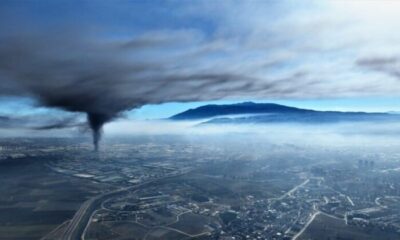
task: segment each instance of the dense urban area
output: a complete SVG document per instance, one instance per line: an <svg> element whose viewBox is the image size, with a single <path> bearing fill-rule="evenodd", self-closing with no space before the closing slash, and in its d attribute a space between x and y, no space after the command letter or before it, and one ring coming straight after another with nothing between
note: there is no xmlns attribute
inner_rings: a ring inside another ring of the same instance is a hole
<svg viewBox="0 0 400 240"><path fill-rule="evenodd" d="M156 138L107 139L99 152L94 152L88 139L57 138L53 139L16 138L0 140L0 174L2 179L0 201L0 239L138 239L149 240L210 239L233 240L256 239L367 239L400 239L400 156L395 147L377 148L319 147L264 143L243 139L189 139L168 136Z"/></svg>

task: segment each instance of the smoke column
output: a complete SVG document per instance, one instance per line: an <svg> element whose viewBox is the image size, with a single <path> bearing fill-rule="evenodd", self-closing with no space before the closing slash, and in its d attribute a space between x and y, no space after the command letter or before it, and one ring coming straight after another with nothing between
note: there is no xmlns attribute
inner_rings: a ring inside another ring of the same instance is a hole
<svg viewBox="0 0 400 240"><path fill-rule="evenodd" d="M102 132L102 128L105 123L111 120L112 117L107 115L108 114L94 113L87 113L87 120L92 131L93 137L94 150L97 151L98 151L99 147L99 142L101 138Z"/></svg>
<svg viewBox="0 0 400 240"><path fill-rule="evenodd" d="M181 30L181 28L157 28L146 31L128 31L123 34L116 34L114 26L107 28L103 24L86 22L79 18L85 14L57 16L50 14L49 19L36 21L39 14L35 12L22 16L21 9L29 3L25 3L7 9L0 7L0 97L8 96L32 98L41 106L60 109L71 112L85 113L93 135L94 150L98 150L104 124L113 120L125 111L135 109L147 104L159 104L167 102L207 101L228 98L238 99L249 96L253 98L300 96L312 92L313 78L301 80L306 74L289 71L284 77L266 77L258 71L264 71L264 63L260 67L246 66L241 59L238 63L231 59L238 59L235 53L219 47L220 41L225 43L226 39L216 39L208 42L201 32ZM41 129L66 126L64 124L54 124ZM268 60L268 64L276 61L280 63L280 58ZM37 2L33 1L32 9L37 9ZM325 89L317 89L318 97ZM214 59L216 53L225 57ZM209 62L208 54L214 61ZM98 9L95 3L92 10ZM243 56L242 50L238 56Z"/></svg>

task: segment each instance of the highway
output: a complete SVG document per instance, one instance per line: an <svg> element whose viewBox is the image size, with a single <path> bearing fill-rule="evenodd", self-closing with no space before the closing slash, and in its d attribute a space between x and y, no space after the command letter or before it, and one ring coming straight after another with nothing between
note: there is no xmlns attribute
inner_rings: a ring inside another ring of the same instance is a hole
<svg viewBox="0 0 400 240"><path fill-rule="evenodd" d="M177 177L188 173L186 172L177 174L154 180L143 183L130 187L128 187L117 190L99 195L84 202L80 208L76 213L63 232L60 232L60 237L56 239L67 240L72 240L83 239L83 235L85 228L88 223L93 212L100 207L103 201L112 197L125 194L130 191L139 189L140 188L152 185L152 184L156 184L165 179Z"/></svg>
<svg viewBox="0 0 400 240"><path fill-rule="evenodd" d="M287 192L282 195L279 197L270 198L269 201L274 202L279 201L277 200L281 200L292 194L300 188L306 185L310 180L311 179L306 179L305 181L300 184L295 186Z"/></svg>
<svg viewBox="0 0 400 240"><path fill-rule="evenodd" d="M314 213L313 214L306 224L305 225L292 239L292 240L296 240L299 236L303 234L303 233L309 226L319 214L322 214L320 213L322 212L318 211Z"/></svg>

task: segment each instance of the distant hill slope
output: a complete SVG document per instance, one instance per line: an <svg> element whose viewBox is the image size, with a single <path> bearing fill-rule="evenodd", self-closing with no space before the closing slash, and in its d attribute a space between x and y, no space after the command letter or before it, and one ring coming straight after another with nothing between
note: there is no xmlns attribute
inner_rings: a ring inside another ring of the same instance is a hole
<svg viewBox="0 0 400 240"><path fill-rule="evenodd" d="M308 112L315 112L312 110L308 110L295 108L277 104L269 103L262 103L245 102L241 103L225 105L207 105L185 111L170 117L169 119L174 120L191 120L211 118L220 116L233 115L249 114L282 113Z"/></svg>
<svg viewBox="0 0 400 240"><path fill-rule="evenodd" d="M207 105L185 111L168 118L171 120L196 120L207 119L206 124L210 124L229 123L233 124L240 123L269 123L288 122L311 123L323 123L365 121L400 121L400 114L380 113L352 112L326 111L320 111L301 109L277 104L267 103L261 103L245 102L243 103L224 105Z"/></svg>

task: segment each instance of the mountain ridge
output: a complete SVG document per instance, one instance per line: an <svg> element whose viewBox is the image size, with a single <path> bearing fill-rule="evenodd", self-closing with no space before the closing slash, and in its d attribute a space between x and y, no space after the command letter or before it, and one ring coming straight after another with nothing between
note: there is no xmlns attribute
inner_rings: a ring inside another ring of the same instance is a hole
<svg viewBox="0 0 400 240"><path fill-rule="evenodd" d="M196 108L187 110L170 117L169 120L179 121L186 120L207 120L203 123L211 123L215 124L222 123L264 123L287 122L316 123L325 123L349 121L400 121L400 115L388 113L376 113L360 112L324 111L320 111L293 107L272 103L265 103L243 102L241 103L218 105L214 104L201 106ZM250 116L242 116L250 113Z"/></svg>
<svg viewBox="0 0 400 240"><path fill-rule="evenodd" d="M243 103L227 104L222 105L212 104L206 105L191 109L185 111L172 116L168 119L173 120L191 120L202 119L220 116L227 115L252 114L256 114L276 112L287 112L310 111L315 111L311 110L297 108L273 103L263 103L245 102L241 102Z"/></svg>

